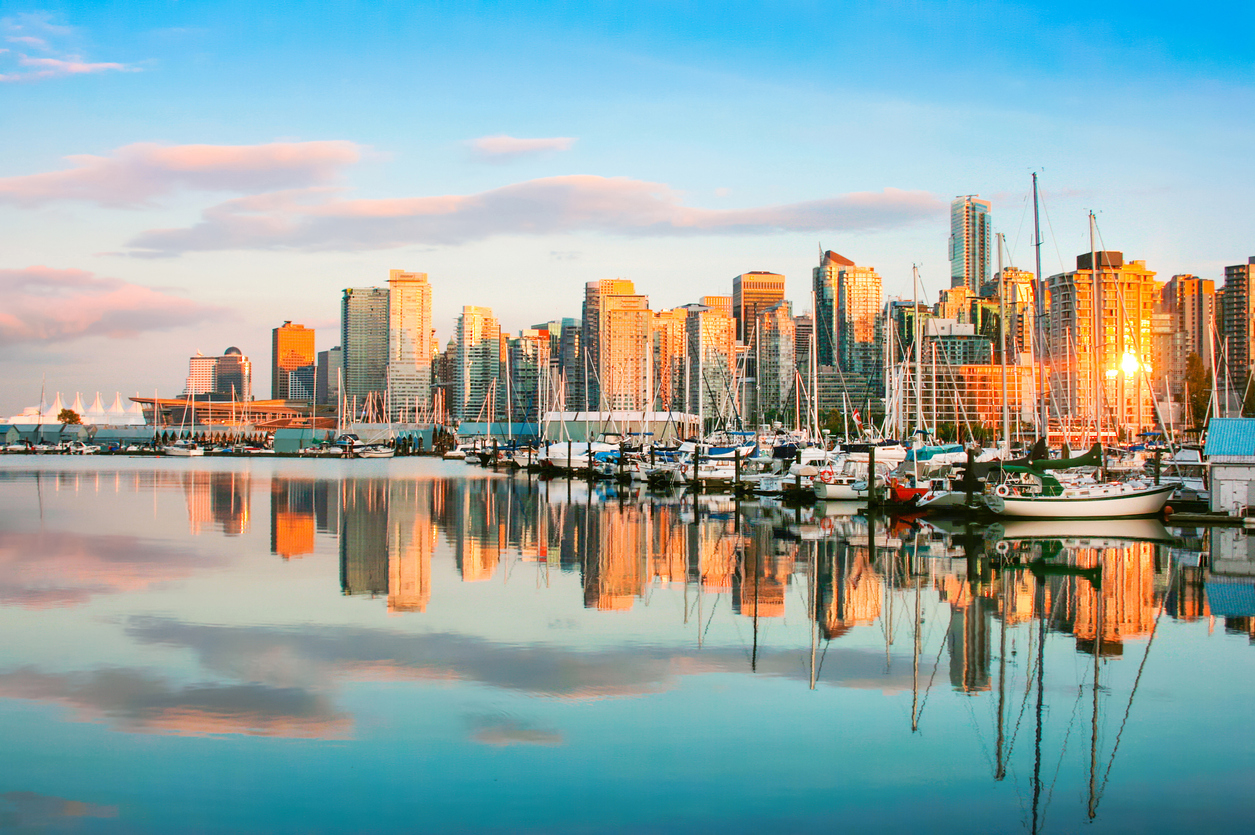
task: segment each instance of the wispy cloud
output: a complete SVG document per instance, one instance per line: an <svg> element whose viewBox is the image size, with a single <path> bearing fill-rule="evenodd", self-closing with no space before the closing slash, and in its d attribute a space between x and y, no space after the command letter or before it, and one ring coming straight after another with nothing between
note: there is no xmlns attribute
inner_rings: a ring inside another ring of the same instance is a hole
<svg viewBox="0 0 1255 835"><path fill-rule="evenodd" d="M33 57L23 52L17 52L0 60L10 65L8 72L0 68L0 82L19 82L114 71L127 72L139 72L139 67L117 62L90 62L64 43L76 33L73 28L52 22L53 16L45 12L20 14L0 19L0 34L6 42L46 53L49 57ZM0 54L9 53L9 50L0 50Z"/></svg>
<svg viewBox="0 0 1255 835"><path fill-rule="evenodd" d="M223 315L225 310L150 288L80 270L34 266L18 269L0 269L0 299L4 300L0 313L0 346L26 342L64 342L88 336L131 337L140 333L195 324Z"/></svg>
<svg viewBox="0 0 1255 835"><path fill-rule="evenodd" d="M595 232L635 236L662 236L870 230L898 227L943 214L947 205L932 193L894 189L852 193L813 201L743 209L716 210L684 205L679 194L665 184L622 178L576 175L531 180L475 194L383 199L342 199L332 190L298 190L239 198L205 209L201 221L190 228L149 230L130 240L131 254L142 256L171 256L193 251L268 249L275 250L373 250L416 244L457 245L503 235L536 235Z"/></svg>
<svg viewBox="0 0 1255 835"><path fill-rule="evenodd" d="M482 161L499 162L511 161L521 157L536 156L561 151L568 151L577 140L571 137L521 138L504 135L493 135L469 140L467 144L471 148L473 156Z"/></svg>
<svg viewBox="0 0 1255 835"><path fill-rule="evenodd" d="M334 180L343 168L359 161L360 147L349 141L315 141L243 145L187 145L167 146L141 142L119 148L107 156L75 155L65 158L73 167L63 170L0 179L0 201L30 206L56 201L84 201L107 206L136 207L181 188L198 190L252 193L296 187L305 187Z"/></svg>

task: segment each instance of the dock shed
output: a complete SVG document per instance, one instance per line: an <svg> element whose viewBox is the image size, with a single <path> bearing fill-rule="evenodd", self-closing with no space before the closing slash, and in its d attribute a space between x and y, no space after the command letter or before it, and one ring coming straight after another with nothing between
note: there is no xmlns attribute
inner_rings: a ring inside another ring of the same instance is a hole
<svg viewBox="0 0 1255 835"><path fill-rule="evenodd" d="M1210 467L1211 511L1240 516L1249 515L1255 504L1255 418L1213 418L1208 425L1204 455Z"/></svg>

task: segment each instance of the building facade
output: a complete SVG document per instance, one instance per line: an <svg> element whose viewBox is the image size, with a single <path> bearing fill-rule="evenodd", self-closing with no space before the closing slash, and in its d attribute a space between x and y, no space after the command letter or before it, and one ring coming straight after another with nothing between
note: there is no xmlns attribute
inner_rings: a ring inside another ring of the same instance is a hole
<svg viewBox="0 0 1255 835"><path fill-rule="evenodd" d="M951 287L965 287L974 294L990 281L992 244L991 203L974 195L959 196L951 203L951 228L949 242L949 257L951 268Z"/></svg>
<svg viewBox="0 0 1255 835"><path fill-rule="evenodd" d="M686 305L686 347L688 359L686 407L684 411L702 416L705 428L717 424L721 420L729 420L737 411L734 367L736 354L735 319L723 309L700 304Z"/></svg>
<svg viewBox="0 0 1255 835"><path fill-rule="evenodd" d="M757 383L756 387L757 406L756 413L764 417L779 416L787 409L797 374L795 353L796 330L791 303L782 299L759 314L759 334L757 340Z"/></svg>
<svg viewBox="0 0 1255 835"><path fill-rule="evenodd" d="M359 417L368 411L381 417L387 382L389 316L389 290L381 287L349 288L343 291L341 318L341 347L343 351L344 399L351 414Z"/></svg>
<svg viewBox="0 0 1255 835"><path fill-rule="evenodd" d="M504 405L505 396L503 391L498 391L502 357L500 326L490 307L464 306L457 322L455 340L454 380L449 398L450 410L455 419L463 421L491 421L497 416L496 401Z"/></svg>
<svg viewBox="0 0 1255 835"><path fill-rule="evenodd" d="M783 300L785 291L785 276L765 271L752 271L734 277L732 299L733 315L736 321L737 337L743 344L753 345L759 314L769 307Z"/></svg>
<svg viewBox="0 0 1255 835"><path fill-rule="evenodd" d="M838 315L840 273L843 268L856 266L851 260L831 251L823 251L819 264L812 272L815 304L814 327L818 364L822 366L835 366L839 359L838 337L840 330Z"/></svg>
<svg viewBox="0 0 1255 835"><path fill-rule="evenodd" d="M182 396L203 399L248 401L252 399L251 382L251 362L237 347L231 346L220 356L204 356L199 352L189 360L189 372Z"/></svg>
<svg viewBox="0 0 1255 835"><path fill-rule="evenodd" d="M389 312L387 377L389 420L407 419L414 422L430 410L432 385L432 289L426 273L409 272L393 269L389 275Z"/></svg>
<svg viewBox="0 0 1255 835"><path fill-rule="evenodd" d="M315 334L314 330L286 320L283 325L272 330L272 360L271 393L272 399L312 399L312 384L305 397L293 397L290 388L292 373L305 368L313 369L316 362L314 338Z"/></svg>
<svg viewBox="0 0 1255 835"><path fill-rule="evenodd" d="M1224 358L1228 371L1228 378L1232 385L1241 387L1253 367L1252 345L1255 340L1255 256L1250 256L1247 263L1225 267L1225 280L1221 297L1220 313Z"/></svg>
<svg viewBox="0 0 1255 835"><path fill-rule="evenodd" d="M872 391L878 394L883 390L881 332L882 280L874 268L849 265L839 271L837 307L839 366L843 372L865 380Z"/></svg>
<svg viewBox="0 0 1255 835"><path fill-rule="evenodd" d="M590 410L645 409L650 399L651 373L651 333L652 317L647 296L636 294L633 282L622 279L606 279L587 283L583 314L582 344L585 370L585 408Z"/></svg>

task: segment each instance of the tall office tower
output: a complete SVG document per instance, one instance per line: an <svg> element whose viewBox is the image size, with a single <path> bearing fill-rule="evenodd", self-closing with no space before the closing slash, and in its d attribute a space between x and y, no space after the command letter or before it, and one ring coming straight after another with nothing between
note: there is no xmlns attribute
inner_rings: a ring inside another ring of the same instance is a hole
<svg viewBox="0 0 1255 835"><path fill-rule="evenodd" d="M819 366L835 366L840 359L839 344L840 325L838 319L840 274L842 269L854 267L854 262L832 251L823 251L820 266L813 268L813 289L816 308L814 319L817 358Z"/></svg>
<svg viewBox="0 0 1255 835"><path fill-rule="evenodd" d="M752 271L734 277L732 298L733 312L737 328L737 339L747 345L753 345L758 315L767 308L784 299L785 285L785 276L763 271Z"/></svg>
<svg viewBox="0 0 1255 835"><path fill-rule="evenodd" d="M582 343L586 372L585 407L590 410L644 409L650 400L650 329L652 318L647 296L636 294L632 281L620 279L607 279L587 283L584 303Z"/></svg>
<svg viewBox="0 0 1255 835"><path fill-rule="evenodd" d="M686 304L687 382L688 390L686 412L700 414L704 420L704 429L731 417L737 412L736 393L734 386L735 341L735 319L722 310L702 304Z"/></svg>
<svg viewBox="0 0 1255 835"><path fill-rule="evenodd" d="M1156 328L1160 343L1154 368L1157 380L1166 380L1171 391L1177 395L1182 394L1188 354L1197 353L1205 368L1211 368L1216 338L1216 293L1214 281L1191 275L1176 275L1162 286L1155 314L1166 315L1165 327Z"/></svg>
<svg viewBox="0 0 1255 835"><path fill-rule="evenodd" d="M504 404L505 394L500 381L501 348L499 324L490 307L464 306L456 325L453 383L449 398L450 410L455 419L466 421L492 421L496 413L495 405L490 410L489 395Z"/></svg>
<svg viewBox="0 0 1255 835"><path fill-rule="evenodd" d="M1034 284L1035 278L1033 273L1013 267L1004 267L996 279L993 290L994 299L1001 291L1006 319L1005 331L1008 344L1008 361L1013 360L1015 354L1031 353L1035 321Z"/></svg>
<svg viewBox="0 0 1255 835"><path fill-rule="evenodd" d="M688 311L683 307L670 310L655 312L653 319L652 341L655 402L660 410L683 410L685 401L686 326Z"/></svg>
<svg viewBox="0 0 1255 835"><path fill-rule="evenodd" d="M991 271L992 233L991 229L990 202L973 195L959 196L951 203L951 232L949 240L949 257L951 265L951 287L965 286L974 294L979 293L981 287L990 281Z"/></svg>
<svg viewBox="0 0 1255 835"><path fill-rule="evenodd" d="M796 376L796 362L795 351L796 329L790 301L781 300L761 311L758 316L757 359L757 386L758 414L767 419L779 416L785 411Z"/></svg>
<svg viewBox="0 0 1255 835"><path fill-rule="evenodd" d="M320 405L331 405L339 403L340 383L343 366L343 354L341 346L317 353L317 368L315 402Z"/></svg>
<svg viewBox="0 0 1255 835"><path fill-rule="evenodd" d="M343 396L351 415L357 416L366 412L381 415L387 379L389 317L389 289L380 287L348 288L343 291L341 323L341 348L343 352Z"/></svg>
<svg viewBox="0 0 1255 835"><path fill-rule="evenodd" d="M1228 370L1228 380L1233 386L1241 387L1253 368L1252 346L1255 342L1255 256L1250 256L1246 264L1226 266L1220 314L1224 356Z"/></svg>
<svg viewBox="0 0 1255 835"><path fill-rule="evenodd" d="M857 378L871 393L880 394L883 376L880 315L882 307L882 280L874 268L846 265L839 270L837 302L838 342L840 365L842 371Z"/></svg>
<svg viewBox="0 0 1255 835"><path fill-rule="evenodd" d="M272 380L271 395L272 399L290 399L290 389L291 372L315 365L314 330L301 325L294 325L289 321L285 321L282 326L272 330ZM301 399L311 399L312 390L310 395Z"/></svg>
<svg viewBox="0 0 1255 835"><path fill-rule="evenodd" d="M504 383L508 383L508 399L503 388L501 407L509 412L508 420L515 422L540 422L544 411L550 408L550 358L551 342L548 330L531 328L522 330L517 338L508 338L507 358L508 372Z"/></svg>
<svg viewBox="0 0 1255 835"><path fill-rule="evenodd" d="M1047 284L1049 307L1047 316L1050 399L1055 415L1062 421L1072 421L1082 428L1100 418L1105 432L1115 428L1140 430L1155 424L1154 409L1140 367L1153 364L1154 342L1152 328L1157 289L1153 271L1146 269L1144 261L1125 262L1120 251L1098 252L1099 296L1096 300L1093 259L1089 252L1077 257L1077 270L1049 277Z"/></svg>
<svg viewBox="0 0 1255 835"><path fill-rule="evenodd" d="M432 289L426 273L415 273L394 269L389 272L389 314L387 379L390 420L407 419L414 422L431 407L432 322Z"/></svg>
<svg viewBox="0 0 1255 835"><path fill-rule="evenodd" d="M225 350L222 356L208 357L200 353L190 358L188 375L183 396L203 399L218 400L232 400L247 401L251 399L251 363L237 347L232 346Z"/></svg>

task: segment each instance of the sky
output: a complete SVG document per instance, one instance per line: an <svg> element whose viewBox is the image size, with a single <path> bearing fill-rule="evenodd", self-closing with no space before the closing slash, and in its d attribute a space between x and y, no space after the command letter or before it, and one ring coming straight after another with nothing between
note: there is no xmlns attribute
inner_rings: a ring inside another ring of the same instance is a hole
<svg viewBox="0 0 1255 835"><path fill-rule="evenodd" d="M1040 174L1044 273L1063 272L1089 247L1087 212L1096 212L1101 246L1144 261L1163 279L1185 272L1221 281L1224 267L1255 255L1248 202L1255 188L1255 42L1232 34L1251 31L1255 10L1233 2L1196 16L1166 3L839 2L709 3L113 2L29 4L7 0L0 16L0 417L53 396L179 395L191 355L238 346L253 360L256 396L269 394L270 330L288 320L316 328L318 350L337 346L341 289L385 284L389 268L427 272L433 286L436 335L447 342L462 305L489 305L508 331L579 313L585 281L628 277L658 310L729 292L733 276L753 269L784 273L796 313L810 308L810 276L821 246L880 271L888 295L910 296L913 264L930 301L948 282L948 201L968 193L992 200L994 228L1006 235L1009 263L1033 269L1031 174Z"/></svg>

